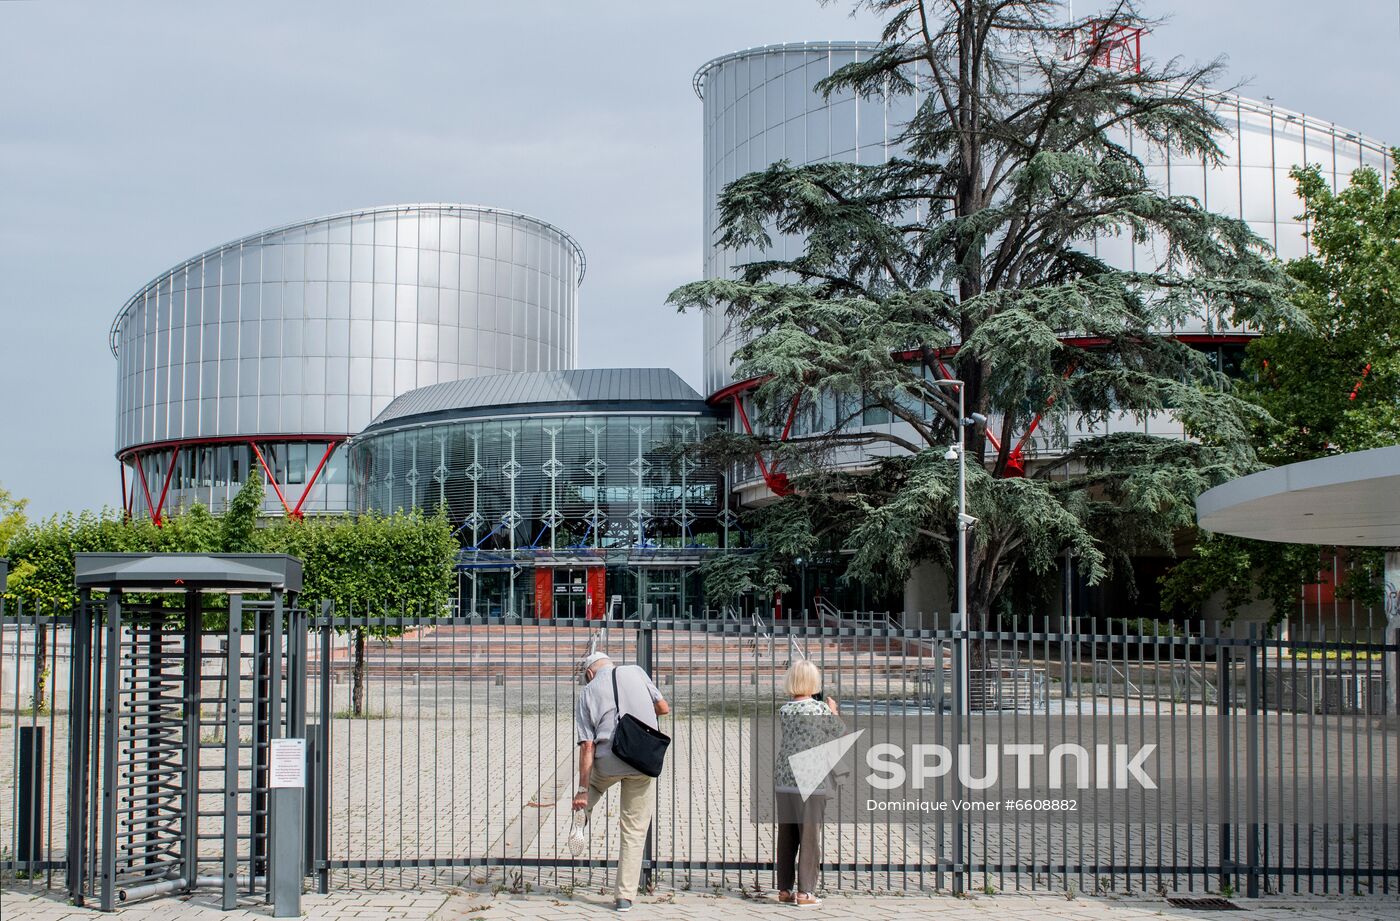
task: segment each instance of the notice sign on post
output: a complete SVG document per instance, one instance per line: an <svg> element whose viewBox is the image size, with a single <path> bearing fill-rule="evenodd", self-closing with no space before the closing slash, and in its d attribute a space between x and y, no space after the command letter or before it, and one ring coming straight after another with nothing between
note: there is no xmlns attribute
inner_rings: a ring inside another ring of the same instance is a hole
<svg viewBox="0 0 1400 921"><path fill-rule="evenodd" d="M286 738L270 740L270 753L269 778L271 788L304 788L306 784L306 747L304 738Z"/></svg>

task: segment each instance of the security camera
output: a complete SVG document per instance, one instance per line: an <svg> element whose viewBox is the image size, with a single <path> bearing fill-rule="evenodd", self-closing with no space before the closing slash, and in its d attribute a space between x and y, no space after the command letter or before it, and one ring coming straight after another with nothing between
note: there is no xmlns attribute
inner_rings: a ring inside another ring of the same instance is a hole
<svg viewBox="0 0 1400 921"><path fill-rule="evenodd" d="M947 451L944 455L944 459L950 461L958 460L959 454L959 450L958 446L954 445L949 447Z"/></svg>
<svg viewBox="0 0 1400 921"><path fill-rule="evenodd" d="M970 417L973 423L978 424L984 424L987 422L987 418L984 414L973 412Z"/></svg>

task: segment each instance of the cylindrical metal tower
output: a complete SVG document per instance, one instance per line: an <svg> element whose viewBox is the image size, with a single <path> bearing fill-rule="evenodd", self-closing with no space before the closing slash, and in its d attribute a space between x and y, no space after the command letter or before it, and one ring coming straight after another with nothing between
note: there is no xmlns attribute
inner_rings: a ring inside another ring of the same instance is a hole
<svg viewBox="0 0 1400 921"><path fill-rule="evenodd" d="M718 195L727 183L783 159L799 164L827 161L880 163L896 149L894 139L919 102L917 97L859 100L846 93L825 99L811 88L822 78L880 47L872 42L817 42L766 46L725 55L709 62L696 73L695 87L703 102L704 278L728 277L735 266L761 257L757 251L721 251L716 245ZM1212 211L1245 219L1285 260L1306 254L1305 229L1297 217L1303 209L1287 171L1298 164L1320 164L1336 186L1345 185L1352 171L1365 164L1387 175L1390 168L1386 145L1328 122L1233 94L1218 94L1213 100L1229 133L1220 139L1225 161L1213 168L1199 158L1176 157L1165 160L1155 151L1142 155L1148 170L1170 194L1194 196ZM706 393L715 393L732 383L731 363L735 342L725 335L722 318L707 316L704 323L704 381ZM1136 269L1157 262L1150 246L1119 237L1097 242L1098 253L1113 264ZM776 238L768 258L796 256L801 241Z"/></svg>
<svg viewBox="0 0 1400 921"><path fill-rule="evenodd" d="M577 287L584 273L583 252L569 235L548 223L509 211L465 205L421 203L356 211L269 230L216 247L161 274L130 299L112 324L111 345L118 360L117 455L123 466L123 504L128 513L158 517L198 503L219 512L255 466L268 480L266 513L342 512L351 508L343 442L365 426L398 395L429 384L500 372L571 369L577 352Z"/></svg>

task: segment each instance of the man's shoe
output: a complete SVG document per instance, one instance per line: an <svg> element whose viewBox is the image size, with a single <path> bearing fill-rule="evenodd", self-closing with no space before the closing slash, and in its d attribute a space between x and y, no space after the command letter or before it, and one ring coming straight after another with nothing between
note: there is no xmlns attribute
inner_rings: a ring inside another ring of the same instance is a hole
<svg viewBox="0 0 1400 921"><path fill-rule="evenodd" d="M586 850L588 845L587 824L587 813L582 810L574 813L573 824L567 842L568 849L575 858L582 856Z"/></svg>
<svg viewBox="0 0 1400 921"><path fill-rule="evenodd" d="M633 905L632 901L620 898L616 900L615 910L620 913L630 911Z"/></svg>
<svg viewBox="0 0 1400 921"><path fill-rule="evenodd" d="M811 893L797 893L794 900L797 907L816 907L822 905L822 900Z"/></svg>

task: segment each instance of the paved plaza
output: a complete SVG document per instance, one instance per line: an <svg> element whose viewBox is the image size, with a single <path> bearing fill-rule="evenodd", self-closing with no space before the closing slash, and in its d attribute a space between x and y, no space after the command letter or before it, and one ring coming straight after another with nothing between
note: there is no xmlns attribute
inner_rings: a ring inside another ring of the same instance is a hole
<svg viewBox="0 0 1400 921"><path fill-rule="evenodd" d="M1063 921L1128 921L1219 917L1217 912L1173 907L1161 898L1065 898L1061 896L884 897L832 896L820 908L798 909L776 904L771 892L754 898L721 891L717 893L670 893L640 899L630 918L661 918L682 921L741 921L800 916L819 919L857 918L866 921L889 921L937 916L948 921L1031 921L1036 918ZM345 891L303 897L303 912L308 919L395 919L399 921L524 921L611 917L611 896L597 890L511 894L456 888L448 889ZM1400 896L1338 897L1234 899L1252 921L1400 921ZM214 893L202 893L186 899L157 900L118 910L116 916L133 919L208 921L247 921L271 917L270 906L258 905L227 913L219 909ZM77 921L101 917L94 910L72 907L56 892L24 888L7 887L0 899L0 912L7 921Z"/></svg>

